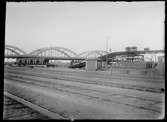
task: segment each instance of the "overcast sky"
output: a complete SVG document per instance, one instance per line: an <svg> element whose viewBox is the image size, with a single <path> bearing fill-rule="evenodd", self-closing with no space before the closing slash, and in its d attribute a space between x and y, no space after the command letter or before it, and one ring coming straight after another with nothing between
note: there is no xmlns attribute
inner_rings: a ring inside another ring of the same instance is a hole
<svg viewBox="0 0 167 122"><path fill-rule="evenodd" d="M106 40L108 40L108 46L113 52L118 51L124 51L126 46L138 46L139 51L144 49L142 48L148 47L152 49L164 49L164 34L165 6L165 2L7 2L6 11L6 18L5 43L9 45L13 45L18 47L26 51L26 52L30 52L36 49L43 47L55 46L68 48L72 50L77 53L80 53L87 50L106 50Z"/></svg>

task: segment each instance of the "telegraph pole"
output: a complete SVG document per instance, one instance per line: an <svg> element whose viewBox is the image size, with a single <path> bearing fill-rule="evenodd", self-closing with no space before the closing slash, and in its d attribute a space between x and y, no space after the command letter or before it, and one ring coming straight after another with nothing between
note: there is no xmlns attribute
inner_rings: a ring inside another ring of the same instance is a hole
<svg viewBox="0 0 167 122"><path fill-rule="evenodd" d="M106 53L107 51L106 58L106 69L108 69L108 41L109 37L107 37L106 42Z"/></svg>

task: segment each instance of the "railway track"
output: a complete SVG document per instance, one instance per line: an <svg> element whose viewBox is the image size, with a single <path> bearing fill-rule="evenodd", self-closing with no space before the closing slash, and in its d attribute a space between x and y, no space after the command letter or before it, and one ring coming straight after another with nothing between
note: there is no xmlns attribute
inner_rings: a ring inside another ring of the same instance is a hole
<svg viewBox="0 0 167 122"><path fill-rule="evenodd" d="M46 109L34 104L19 97L10 93L6 92L4 92L4 106L3 119L6 120L40 120L38 119L42 120L59 119L64 119L64 118L57 114L49 111Z"/></svg>
<svg viewBox="0 0 167 122"><path fill-rule="evenodd" d="M17 85L11 86L10 84L5 87L8 91L15 94L24 99L40 106L58 114L64 117L64 118L74 120L72 119L77 118L79 117L75 117L76 112L73 112L74 111L65 107L63 107L64 105L60 101L59 105L60 105L62 104L62 110L61 112L59 109L57 113L57 106L56 108L54 108L54 104L56 103L56 105L58 104L56 101L52 103L47 97L43 97L42 99L37 95L34 94L31 89L27 91L24 87L20 89L19 87L22 86L28 85L30 89L31 88L33 87L37 90L43 88L45 89L41 92L45 92L50 95L49 96L52 94L56 95L57 94L60 96L67 96L71 97L74 101L79 98L85 101L86 99L86 105L90 102L93 104L88 108L91 108L91 106L96 106L97 102L99 104L98 107L102 107L104 105L109 107L104 111L112 110L110 111L116 110L114 113L119 117L115 118L119 118L126 113L123 112L126 111L128 115L125 115L125 118L134 114L133 118L137 117L137 116L142 119L145 116L147 119L151 117L152 118L160 116L163 116L163 111L162 106L163 108L163 103L164 102L159 99L158 100L154 98L153 99L143 98L140 96L136 96L127 95L121 96L121 94L112 92L102 92L100 91L96 92L96 90L84 90L65 87L58 86L56 87L50 84L51 85L43 84L30 84L26 83L21 80L15 81L10 81ZM75 110L82 112L82 109L88 110L89 111L90 110L85 108L85 107L80 110ZM71 108L74 109L78 109L78 105L74 105L77 107ZM162 104L161 107L156 107L158 104ZM115 97L117 98L121 97L124 99L115 99ZM65 109L70 112L70 113L65 112L64 108ZM121 111L121 113L117 114L117 111ZM68 107L68 105L72 107L73 105L67 104ZM113 104L116 108L115 109L111 107L113 107ZM75 114L73 115L69 114L72 113L71 112ZM48 92L51 90L53 93ZM84 103L83 105L81 101L82 106L84 106ZM143 113L138 113L141 111ZM65 100L61 101L64 102L67 100L63 101ZM111 114L113 113L108 113L108 112L106 113ZM112 115L109 116L112 118ZM41 99L39 102L39 98ZM103 115L102 112L101 115ZM140 115L135 115L138 114Z"/></svg>
<svg viewBox="0 0 167 122"><path fill-rule="evenodd" d="M26 82L34 84L38 84L39 83L53 86L57 87L55 86L60 86L73 88L78 89L76 88L81 89L83 89L89 91L89 90L93 91L97 91L97 92L100 90L95 90L88 87L89 84L85 84L78 82L64 80L56 79L56 82L54 78L42 77L29 75L12 74L13 73L6 75L5 78L12 80L20 81L21 82ZM99 91L102 92L105 94L110 92L103 91ZM80 87L84 85L85 85L85 87Z"/></svg>
<svg viewBox="0 0 167 122"><path fill-rule="evenodd" d="M9 75L8 74L7 79L13 80L11 81L16 81L20 83L26 83L38 86L46 87L59 91L67 93L71 93L76 95L80 95L88 97L89 99L93 98L99 100L103 100L120 104L122 104L138 108L141 108L146 110L150 110L156 112L161 112L155 108L146 107L141 105L135 105L135 103L131 104L130 104L127 102L122 102L118 100L108 99L104 96L120 96L125 98L134 99L145 101L148 101L152 103L161 103L161 101L147 98L142 97L138 97L135 95L129 95L121 93L121 95L119 92L119 94L115 92L114 94L110 92L89 88L85 86L84 87L80 85L76 85L68 83L67 82L62 80L58 81L55 82L52 78L52 80L48 80L45 76L45 78L43 77L39 79L39 77L36 78L36 77L21 75L22 76L14 75ZM97 94L90 94L87 92L93 92ZM100 96L102 97L99 97Z"/></svg>
<svg viewBox="0 0 167 122"><path fill-rule="evenodd" d="M133 109L138 113L137 111L142 111L147 113L148 114L159 115L163 112L161 106L159 106L163 104L163 94L159 94L161 93L154 90L158 90L157 89L153 89L154 91L145 91L146 87L139 90L129 88L131 87L126 88L122 88L119 86L115 86L112 84L109 88L109 86L106 81L102 82L103 81L90 80L88 80L92 78L83 79L79 77L71 77L65 75L55 74L55 72L49 71L43 71L31 69L26 70L26 69L20 70L16 69L16 70L13 69L9 70L9 69L5 71L5 79L6 79L10 81L10 82L5 82L7 91L11 93L20 94L20 96L24 97L24 93L20 93L17 89L18 86L13 86L9 84L11 83L17 84L23 86L27 85L31 87L37 88L39 87L44 88L48 90L53 90L55 94L64 95L70 96L76 98L74 99L81 98L84 100L89 101L92 103L96 102L101 105L108 105L108 107L113 106L118 106L118 109L122 109L121 111L123 110L120 106L124 107L131 113L129 110ZM62 116L62 117L70 119L70 118L67 114L66 116ZM36 99L33 96L32 99ZM26 99L29 101L29 98ZM64 114L60 114L58 115L62 115ZM136 112L132 113L133 114Z"/></svg>
<svg viewBox="0 0 167 122"><path fill-rule="evenodd" d="M67 69L63 70L65 69L59 69L55 70L57 69L45 68L33 68L33 71L36 71L41 73L45 72L57 74L70 75L77 75L81 77L81 76L92 77L97 77L107 79L112 79L110 78L117 79L118 79L122 77L125 79L134 80L140 80L148 82L149 81L153 81L153 80L157 82L158 81L162 81L164 80L164 76L162 75L151 75L153 76L147 75L135 74L131 75L123 73L112 73L111 75L111 72L102 72L104 71L99 72L93 71L95 72L86 71L78 70L74 71L76 70ZM16 69L24 71L31 71L32 69L32 68L16 67L17 68L13 67L9 67L6 69Z"/></svg>
<svg viewBox="0 0 167 122"><path fill-rule="evenodd" d="M99 97L98 95L94 95L86 93L87 94L83 93L83 91L90 92L88 91L92 92L91 91L98 93L96 94L104 93L104 92L100 91L100 92L96 90L87 89L75 88L76 89L74 92L74 86L72 89L66 88L68 86L64 86L63 89L61 88L60 89L60 85L56 84L54 84L54 86L51 84L49 84L49 85L45 83L46 84L44 84L40 82L41 83L37 82L39 83L35 82L37 83L32 83L33 85L45 87L52 88L52 89L66 93L74 94L77 95L81 95L88 98L89 99L95 99L99 101L104 101L111 102L119 104L121 104L129 106L136 108L140 108L145 110L149 110L154 112L161 113L161 111L156 109L157 108L151 108L146 106L146 107L141 105L140 103L140 105L130 104L127 102L123 102L118 100L114 100L104 97ZM115 94L109 94L108 92L108 95L116 96L120 96L126 98L126 97L129 98L145 101L149 101L149 102L154 104L155 103L161 103L161 101L148 99L129 95ZM13 80L18 81L16 82L20 81L20 83L24 82L22 81L24 80L12 79ZM107 95L107 92L106 93L105 91L105 95ZM31 80L32 82L36 80ZM61 87L63 86L61 84L61 86Z"/></svg>
<svg viewBox="0 0 167 122"><path fill-rule="evenodd" d="M71 75L61 74L53 72L43 72L39 71L39 72L35 70L25 71L21 71L12 69L12 70L7 71L6 70L7 74L13 73L15 74L26 75L40 77L54 79L65 80L69 81L85 83L92 84L96 84L108 86L114 87L118 87L128 89L132 89L142 91L154 92L161 93L164 88L163 82L154 81L154 82L147 81L147 83L143 84L141 82L135 81L130 81L123 78L121 79L123 80L116 79L118 80L112 79L112 82L111 79L106 80L101 78L97 78L97 76L95 76L95 78L88 77L84 77L74 76L74 74ZM125 80L127 81L125 83L124 79Z"/></svg>

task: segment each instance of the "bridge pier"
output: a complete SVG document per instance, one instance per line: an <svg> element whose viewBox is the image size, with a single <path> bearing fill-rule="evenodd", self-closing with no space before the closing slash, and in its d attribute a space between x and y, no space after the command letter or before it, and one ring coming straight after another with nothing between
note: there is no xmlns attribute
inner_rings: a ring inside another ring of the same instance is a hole
<svg viewBox="0 0 167 122"><path fill-rule="evenodd" d="M44 59L44 65L50 64L49 63L49 59Z"/></svg>

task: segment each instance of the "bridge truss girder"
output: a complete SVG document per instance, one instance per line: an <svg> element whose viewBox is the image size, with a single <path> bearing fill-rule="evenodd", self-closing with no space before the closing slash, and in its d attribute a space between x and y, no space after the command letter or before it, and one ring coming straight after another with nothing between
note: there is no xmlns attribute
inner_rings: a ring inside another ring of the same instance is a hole
<svg viewBox="0 0 167 122"><path fill-rule="evenodd" d="M35 50L28 54L30 55L34 55L38 56L44 54L42 53L46 53L45 55L47 55L47 54L47 50L49 52L50 50L52 54L53 51L56 51L61 54L65 56L66 57L77 57L77 54L69 49L61 47L45 47L47 48L42 48Z"/></svg>
<svg viewBox="0 0 167 122"><path fill-rule="evenodd" d="M94 50L90 51L87 51L83 52L78 55L80 57L89 58L89 55L91 58L91 55L95 55L93 57L97 58L106 54L107 54L107 52L102 50Z"/></svg>
<svg viewBox="0 0 167 122"><path fill-rule="evenodd" d="M26 53L26 52L19 48L11 45L5 45L5 55L7 53L8 53L9 50L9 54L10 52L13 56L13 54L16 55L25 55ZM8 55L8 54L7 54L7 55Z"/></svg>

